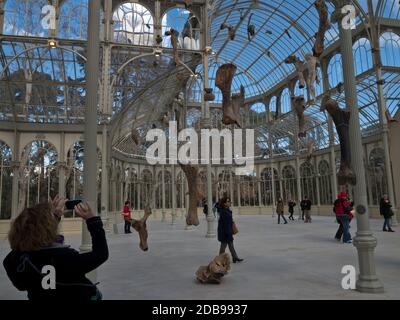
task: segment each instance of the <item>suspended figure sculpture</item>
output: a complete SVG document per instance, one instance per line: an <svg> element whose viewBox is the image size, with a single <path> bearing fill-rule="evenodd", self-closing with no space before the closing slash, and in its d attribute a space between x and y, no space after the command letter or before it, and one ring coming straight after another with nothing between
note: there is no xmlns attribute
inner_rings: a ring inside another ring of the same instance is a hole
<svg viewBox="0 0 400 320"><path fill-rule="evenodd" d="M210 262L208 266L200 266L196 273L197 280L202 283L220 284L222 277L227 274L230 269L230 259L228 253L224 253L218 256L217 256Z"/></svg>
<svg viewBox="0 0 400 320"><path fill-rule="evenodd" d="M329 95L325 95L321 103L320 111L327 111L332 118L336 128L339 138L341 154L340 164L340 168L337 176L339 185L347 185L345 184L356 185L356 176L351 166L351 150L350 145L349 130L350 110L346 109L341 109L338 104L335 100L331 99Z"/></svg>
<svg viewBox="0 0 400 320"><path fill-rule="evenodd" d="M144 251L148 251L148 242L147 244L148 234L146 222L148 218L152 213L150 207L146 205L144 212L144 216L139 220L132 219L131 222L132 227L138 232L140 241L139 247Z"/></svg>
<svg viewBox="0 0 400 320"><path fill-rule="evenodd" d="M299 126L298 137L304 137L306 136L305 125L305 119L304 112L306 107L306 103L304 97L305 96L296 96L291 98L292 100L293 109L297 115L298 121Z"/></svg>
<svg viewBox="0 0 400 320"><path fill-rule="evenodd" d="M178 53L178 40L179 32L172 28L170 30L165 32L166 37L167 36L171 36L171 43L173 50L173 60L175 65L181 64L180 63L180 59Z"/></svg>
<svg viewBox="0 0 400 320"><path fill-rule="evenodd" d="M320 85L320 81L317 69L320 63L319 57L320 57L324 50L325 33L330 27L330 21L327 6L325 0L316 0L314 5L318 12L319 18L319 27L318 31L315 35L315 42L313 48L313 53L304 54L305 62L293 54L284 60L286 64L294 64L299 81L299 89L305 88L306 84L310 97L311 101L315 100L316 96L315 82Z"/></svg>
<svg viewBox="0 0 400 320"><path fill-rule="evenodd" d="M223 30L227 28L228 30L229 39L233 41L235 39L236 31L234 26L225 24L221 24L220 29Z"/></svg>
<svg viewBox="0 0 400 320"><path fill-rule="evenodd" d="M237 68L234 64L228 63L230 64L225 64L219 67L218 71L217 69L215 84L221 90L223 98L222 104L223 112L223 118L222 122L226 125L235 124L239 127L241 127L240 114L240 108L244 106L244 100L245 94L244 87L242 86L239 94L236 94L231 97L231 86L235 72L236 72Z"/></svg>
<svg viewBox="0 0 400 320"><path fill-rule="evenodd" d="M189 202L189 206L187 215L186 220L187 225L192 225L196 226L199 225L199 221L197 213L197 209L199 201L206 197L201 190L200 185L199 168L196 166L192 166L187 164L183 164L179 163L180 166L185 174L187 180L188 186Z"/></svg>

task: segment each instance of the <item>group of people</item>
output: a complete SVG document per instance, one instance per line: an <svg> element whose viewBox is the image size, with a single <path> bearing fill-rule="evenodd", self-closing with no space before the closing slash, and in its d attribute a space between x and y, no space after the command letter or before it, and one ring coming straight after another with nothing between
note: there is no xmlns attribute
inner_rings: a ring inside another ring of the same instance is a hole
<svg viewBox="0 0 400 320"><path fill-rule="evenodd" d="M302 219L306 223L311 223L311 210L312 202L308 198L306 195L303 200L300 202L300 206L302 213ZM281 216L284 222L284 224L287 224L287 221L284 215L284 205L283 201L281 197L279 197L277 203L276 208L276 212L278 215L278 224L281 224L280 223ZM295 220L293 216L294 212L294 207L296 206L296 202L291 199L288 202L288 211L290 214L288 218L293 221Z"/></svg>

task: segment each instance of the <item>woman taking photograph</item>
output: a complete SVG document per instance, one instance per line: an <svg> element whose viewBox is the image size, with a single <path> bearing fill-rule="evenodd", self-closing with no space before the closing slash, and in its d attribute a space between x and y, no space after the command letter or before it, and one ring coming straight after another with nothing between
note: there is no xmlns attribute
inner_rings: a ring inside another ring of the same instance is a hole
<svg viewBox="0 0 400 320"><path fill-rule="evenodd" d="M42 300L46 301L53 300L63 301L68 300L100 300L102 296L97 287L85 275L98 267L108 259L108 248L101 218L94 215L87 204L79 203L74 207L76 214L85 220L92 239L92 251L82 254L66 245L60 244L57 240L58 223L64 212L65 199L57 196L51 203L39 204L31 208L25 208L13 222L8 237L12 251L5 258L3 264L8 276L16 288L21 291L28 291L28 300ZM53 268L55 288L48 289L42 283L52 282L46 279L50 271L44 272L46 266Z"/></svg>
<svg viewBox="0 0 400 320"><path fill-rule="evenodd" d="M244 260L239 258L235 250L233 243L233 223L232 212L230 208L231 204L230 199L225 197L220 200L217 210L219 214L218 227L218 239L221 243L219 254L225 253L226 247L228 246L232 256L233 263L240 262Z"/></svg>

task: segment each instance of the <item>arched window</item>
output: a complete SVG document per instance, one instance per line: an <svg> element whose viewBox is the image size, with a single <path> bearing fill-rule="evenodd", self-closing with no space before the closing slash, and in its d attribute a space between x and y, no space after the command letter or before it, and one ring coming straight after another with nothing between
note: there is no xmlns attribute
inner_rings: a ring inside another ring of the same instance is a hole
<svg viewBox="0 0 400 320"><path fill-rule="evenodd" d="M49 5L49 2L45 0L9 0L5 2L4 25L3 33L10 35L47 37L49 34L49 30L44 29L42 23L42 8L47 5Z"/></svg>
<svg viewBox="0 0 400 320"><path fill-rule="evenodd" d="M369 40L365 38L361 38L353 44L354 60L356 75L358 75L368 70L373 67L371 49L371 45Z"/></svg>
<svg viewBox="0 0 400 320"><path fill-rule="evenodd" d="M154 23L152 14L147 8L140 4L136 3L124 3L117 8L113 15L114 24L113 28L114 32L114 41L129 44L151 46L154 44L153 33L154 35Z"/></svg>
<svg viewBox="0 0 400 320"><path fill-rule="evenodd" d="M186 123L187 127L193 127L197 124L201 117L201 115L202 115L200 110L195 108L192 108L188 110L186 116Z"/></svg>
<svg viewBox="0 0 400 320"><path fill-rule="evenodd" d="M343 76L342 61L341 54L337 54L331 58L329 62L328 69L328 76L330 87L330 88L334 88L335 87L341 82L343 83Z"/></svg>
<svg viewBox="0 0 400 320"><path fill-rule="evenodd" d="M60 9L60 20L59 33L58 37L68 39L87 39L88 21L88 0L67 0L63 1Z"/></svg>
<svg viewBox="0 0 400 320"><path fill-rule="evenodd" d="M259 125L266 122L265 121L266 117L265 106L263 103L259 102L254 104L250 107L249 114L248 114L250 125Z"/></svg>
<svg viewBox="0 0 400 320"><path fill-rule="evenodd" d="M272 183L272 172L271 168L266 168L262 171L261 176L261 187L262 205L267 206L273 205L273 200L274 200L273 196ZM280 196L279 183L279 177L277 169L273 169L274 174L273 181L274 179L275 191L275 198L278 198Z"/></svg>
<svg viewBox="0 0 400 320"><path fill-rule="evenodd" d="M128 201L129 201L132 208L137 209L138 209L138 181L137 170L134 168L130 168L129 171L128 183L129 183L128 197Z"/></svg>
<svg viewBox="0 0 400 320"><path fill-rule="evenodd" d="M380 45L382 64L385 66L391 66L400 67L400 37L398 34L391 32L386 32L381 35L380 40Z"/></svg>
<svg viewBox="0 0 400 320"><path fill-rule="evenodd" d="M369 179L368 187L370 192L368 192L370 197L369 201L370 205L379 205L380 199L388 192L386 174L384 151L382 148L375 148L370 152L368 164L368 181Z"/></svg>
<svg viewBox="0 0 400 320"><path fill-rule="evenodd" d="M10 199L12 198L12 180L13 178L11 174L12 172L11 164L12 158L12 153L11 149L7 144L0 140L0 219L11 219L11 203Z"/></svg>
<svg viewBox="0 0 400 320"><path fill-rule="evenodd" d="M151 172L147 169L146 169L141 173L140 188L140 197L139 210L144 208L145 203L150 204L153 197L153 177Z"/></svg>
<svg viewBox="0 0 400 320"><path fill-rule="evenodd" d="M285 88L282 93L280 99L280 114L284 114L290 112L291 110L291 101L290 92L288 88Z"/></svg>
<svg viewBox="0 0 400 320"><path fill-rule="evenodd" d="M76 141L70 148L67 153L67 166L65 171L66 177L65 179L66 183L66 197L69 199L74 199L83 198L83 191L84 159L84 141ZM97 147L97 166L98 170L97 181L98 207L101 203L99 200L99 195L101 191L100 183L101 175L100 167L101 159L101 154L99 149ZM75 213L71 212L67 214L67 217L71 217Z"/></svg>
<svg viewBox="0 0 400 320"><path fill-rule="evenodd" d="M294 95L296 96L300 96L302 95L307 100L308 95L307 94L307 87L301 88L299 86L300 82L298 79L295 83L294 90Z"/></svg>
<svg viewBox="0 0 400 320"><path fill-rule="evenodd" d="M297 199L297 185L296 172L294 167L289 165L286 165L282 170L282 187L283 189L282 196L284 203L288 202L288 200L293 199Z"/></svg>
<svg viewBox="0 0 400 320"><path fill-rule="evenodd" d="M176 183L176 190L177 188L176 197L176 204L177 208L180 208L185 209L186 207L186 181L185 176L183 172L179 172L177 176Z"/></svg>
<svg viewBox="0 0 400 320"><path fill-rule="evenodd" d="M329 163L325 160L319 161L318 170L319 175L318 179L320 196L320 203L323 205L327 205L332 204L332 199L333 201L332 194L331 173Z"/></svg>
<svg viewBox="0 0 400 320"><path fill-rule="evenodd" d="M259 205L257 181L256 177L251 175L239 175L237 180L239 183L241 206L254 206Z"/></svg>
<svg viewBox="0 0 400 320"><path fill-rule="evenodd" d="M311 201L311 202L316 203L317 199L316 192L316 184L314 168L311 163L305 162L300 167L301 184L301 188L303 196L303 199L306 195Z"/></svg>
<svg viewBox="0 0 400 320"><path fill-rule="evenodd" d="M162 46L170 48L172 47L171 40L171 36L166 34L171 28L175 30L179 33L178 38L178 48L182 48L194 50L200 50L200 25L199 21L195 15L188 10L181 8L172 8L165 13L162 20L162 31L163 39Z"/></svg>
<svg viewBox="0 0 400 320"><path fill-rule="evenodd" d="M44 140L35 140L27 145L22 152L21 164L24 168L19 175L19 212L26 206L29 207L41 202L47 201L58 193L58 171L56 165L58 157L56 148L50 143Z"/></svg>
<svg viewBox="0 0 400 320"><path fill-rule="evenodd" d="M273 118L277 111L277 97L275 96L273 96L270 101L269 105L270 115L271 113L271 118Z"/></svg>

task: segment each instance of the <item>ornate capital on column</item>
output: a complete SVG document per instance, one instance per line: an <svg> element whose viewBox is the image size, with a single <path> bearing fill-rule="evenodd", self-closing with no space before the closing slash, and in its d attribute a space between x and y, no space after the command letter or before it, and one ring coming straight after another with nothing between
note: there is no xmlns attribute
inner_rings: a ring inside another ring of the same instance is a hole
<svg viewBox="0 0 400 320"><path fill-rule="evenodd" d="M68 169L68 167L65 161L59 161L57 164L58 169Z"/></svg>
<svg viewBox="0 0 400 320"><path fill-rule="evenodd" d="M19 169L21 165L21 162L19 161L11 161L10 166L12 169L14 171Z"/></svg>
<svg viewBox="0 0 400 320"><path fill-rule="evenodd" d="M346 15L343 13L342 12L342 8L347 5L352 5L352 1L350 0L332 0L328 2L331 2L335 7L335 11L332 13L331 20L334 23L338 22L338 21Z"/></svg>

